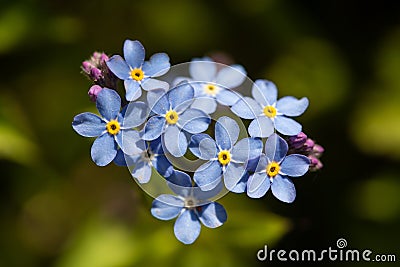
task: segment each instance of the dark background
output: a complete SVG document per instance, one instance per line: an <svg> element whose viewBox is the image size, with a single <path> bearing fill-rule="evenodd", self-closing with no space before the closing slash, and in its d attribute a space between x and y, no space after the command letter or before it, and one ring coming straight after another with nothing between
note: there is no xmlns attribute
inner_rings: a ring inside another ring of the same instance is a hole
<svg viewBox="0 0 400 267"><path fill-rule="evenodd" d="M395 254L399 259L400 185L399 167L400 155L400 8L395 1L314 1L243 0L221 1L134 1L17 0L0 2L0 60L1 64L0 97L0 266L112 267L143 266L267 266L268 262L257 262L256 252L267 244L269 249L335 249L337 238L345 238L350 249L371 249L374 254ZM80 137L70 128L73 116L84 111L96 111L86 94L91 83L80 74L80 63L96 50L120 55L125 38L140 40L144 45L148 56L156 52L168 52L172 64L188 62L191 58L217 52L225 53L244 66L252 79L270 79L278 85L280 95L308 96L311 106L299 120L307 134L325 147L322 170L296 180L297 198L291 206L278 201L270 193L261 200L252 200L243 195L230 194L221 199L228 212L228 222L219 229L203 229L199 239L191 246L181 245L173 235L173 221L161 222L152 217L149 211L153 199L140 190L126 169L113 166L101 168L91 162L89 153L92 140ZM335 262L330 265L349 266L349 262Z"/></svg>

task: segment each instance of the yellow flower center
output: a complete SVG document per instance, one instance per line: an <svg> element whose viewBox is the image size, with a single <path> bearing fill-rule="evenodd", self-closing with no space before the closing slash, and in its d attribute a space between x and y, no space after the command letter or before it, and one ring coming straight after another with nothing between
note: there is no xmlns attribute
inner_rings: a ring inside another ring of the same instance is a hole
<svg viewBox="0 0 400 267"><path fill-rule="evenodd" d="M112 120L108 122L106 126L107 132L112 135L115 135L119 133L120 129L120 125L118 121L116 120Z"/></svg>
<svg viewBox="0 0 400 267"><path fill-rule="evenodd" d="M133 80L140 81L144 78L144 73L141 69L137 68L131 70L130 75Z"/></svg>
<svg viewBox="0 0 400 267"><path fill-rule="evenodd" d="M168 124L176 124L178 120L179 117L176 111L175 110L171 110L166 113L165 118Z"/></svg>
<svg viewBox="0 0 400 267"><path fill-rule="evenodd" d="M266 116L270 118L274 118L276 116L277 112L276 108L272 106L265 106L263 110L263 112L265 115Z"/></svg>
<svg viewBox="0 0 400 267"><path fill-rule="evenodd" d="M280 166L278 162L273 161L269 163L266 168L266 173L267 171L268 176L273 178L274 177L278 174L280 170Z"/></svg>
<svg viewBox="0 0 400 267"><path fill-rule="evenodd" d="M220 89L217 85L211 84L207 84L205 85L204 86L204 92L208 95L212 96L216 96L216 95L220 90Z"/></svg>
<svg viewBox="0 0 400 267"><path fill-rule="evenodd" d="M223 150L218 153L218 158L219 162L223 165L227 165L231 160L231 155L229 151L227 150Z"/></svg>

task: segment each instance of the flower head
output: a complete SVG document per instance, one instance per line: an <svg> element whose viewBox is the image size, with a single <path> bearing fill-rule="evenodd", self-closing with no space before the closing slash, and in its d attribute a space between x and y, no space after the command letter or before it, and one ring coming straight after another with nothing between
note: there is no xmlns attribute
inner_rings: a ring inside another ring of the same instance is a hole
<svg viewBox="0 0 400 267"><path fill-rule="evenodd" d="M89 79L93 81L95 85L102 87L116 88L116 84L117 80L113 73L111 73L106 64L106 61L110 58L104 53L94 52L90 59L84 61L81 67L83 72Z"/></svg>
<svg viewBox="0 0 400 267"><path fill-rule="evenodd" d="M145 50L142 44L138 41L126 40L123 48L124 58L118 55L112 56L106 63L110 70L120 79L124 80L124 84L126 91L126 99L129 101L133 101L139 98L142 95L141 88L147 91L159 88L167 90L169 86L168 83L154 79L154 77L158 77L168 72L170 66L168 54L162 53L157 53L151 56L149 61L144 62L145 56Z"/></svg>
<svg viewBox="0 0 400 267"><path fill-rule="evenodd" d="M118 94L113 90L104 87L97 95L96 105L101 117L95 114L87 112L75 116L72 125L73 129L79 134L86 137L97 137L92 146L91 151L91 155L94 162L100 166L104 166L108 164L116 157L118 148L122 149L125 154L133 154L140 151L138 146L141 141L138 132L131 128L138 126L144 122L147 116L147 106L142 102L131 103L129 107L120 112L121 106L121 100Z"/></svg>
<svg viewBox="0 0 400 267"><path fill-rule="evenodd" d="M220 182L223 175L225 185L228 190L234 190L234 189L246 172L246 166L248 161L257 157L261 154L262 147L262 143L260 139L250 138L245 138L237 142L239 134L239 127L233 119L224 116L219 118L215 125L215 142L208 134L201 134L193 135L191 139L190 148L191 152L199 158L208 161L199 167L195 172L193 178L197 185L203 190L211 190Z"/></svg>
<svg viewBox="0 0 400 267"><path fill-rule="evenodd" d="M309 103L307 98L303 98L299 100L291 96L287 96L277 100L277 89L274 83L266 80L258 80L253 84L252 93L253 98L245 97L239 100L231 109L233 113L244 119L253 119L248 128L249 134L253 137L267 137L273 133L275 129L282 134L290 136L297 135L302 129L301 125L289 117L295 117L301 115L306 109Z"/></svg>
<svg viewBox="0 0 400 267"><path fill-rule="evenodd" d="M288 146L285 140L276 134L272 134L267 140L265 146L265 154L261 155L255 173L250 176L247 183L247 196L254 198L259 198L265 195L270 187L274 196L284 202L290 203L294 201L296 194L295 188L293 183L289 177L299 177L305 174L309 168L310 161L306 156L297 154L286 155L288 151Z"/></svg>

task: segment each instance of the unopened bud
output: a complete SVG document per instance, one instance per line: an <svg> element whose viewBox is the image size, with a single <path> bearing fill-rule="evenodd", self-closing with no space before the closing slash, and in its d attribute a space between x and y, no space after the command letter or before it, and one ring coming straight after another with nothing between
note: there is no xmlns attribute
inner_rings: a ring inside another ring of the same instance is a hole
<svg viewBox="0 0 400 267"><path fill-rule="evenodd" d="M97 98L97 96L100 92L102 89L103 88L98 85L94 85L89 89L88 94L89 96L91 101L94 102L96 102Z"/></svg>
<svg viewBox="0 0 400 267"><path fill-rule="evenodd" d="M322 169L323 165L321 161L317 158L313 156L309 156L310 162L310 171L316 171Z"/></svg>
<svg viewBox="0 0 400 267"><path fill-rule="evenodd" d="M298 149L302 147L305 143L307 139L307 135L305 133L301 132L300 133L294 136L289 137L288 144L291 149Z"/></svg>

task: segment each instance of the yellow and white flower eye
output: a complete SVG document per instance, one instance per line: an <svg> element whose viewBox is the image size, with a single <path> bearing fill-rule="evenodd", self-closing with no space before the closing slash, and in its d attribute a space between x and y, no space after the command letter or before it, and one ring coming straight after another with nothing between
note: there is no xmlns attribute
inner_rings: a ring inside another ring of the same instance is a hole
<svg viewBox="0 0 400 267"><path fill-rule="evenodd" d="M263 110L264 115L270 118L274 118L277 114L277 112L276 107L268 105L270 106L265 106Z"/></svg>
<svg viewBox="0 0 400 267"><path fill-rule="evenodd" d="M223 165L227 165L231 160L231 153L227 150L223 150L218 153L218 158L219 162Z"/></svg>
<svg viewBox="0 0 400 267"><path fill-rule="evenodd" d="M203 87L204 92L208 95L215 97L218 93L220 91L220 87L214 84L208 83L210 84L205 84Z"/></svg>
<svg viewBox="0 0 400 267"><path fill-rule="evenodd" d="M133 80L140 81L144 78L144 72L139 68L135 68L130 71L130 75Z"/></svg>
<svg viewBox="0 0 400 267"><path fill-rule="evenodd" d="M106 125L106 129L109 134L114 135L118 134L120 130L120 123L116 120L113 120L109 121Z"/></svg>
<svg viewBox="0 0 400 267"><path fill-rule="evenodd" d="M176 124L179 118L179 117L178 113L174 110L171 110L166 113L165 118L168 124L172 125Z"/></svg>
<svg viewBox="0 0 400 267"><path fill-rule="evenodd" d="M281 167L280 167L279 163L278 163L274 161L273 161L269 163L266 168L266 171L269 177L273 178L277 175L278 175L279 172Z"/></svg>

